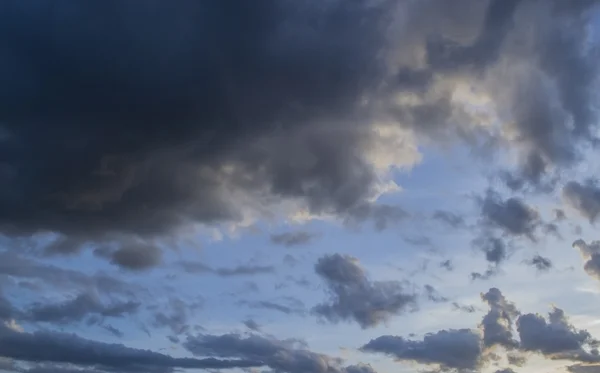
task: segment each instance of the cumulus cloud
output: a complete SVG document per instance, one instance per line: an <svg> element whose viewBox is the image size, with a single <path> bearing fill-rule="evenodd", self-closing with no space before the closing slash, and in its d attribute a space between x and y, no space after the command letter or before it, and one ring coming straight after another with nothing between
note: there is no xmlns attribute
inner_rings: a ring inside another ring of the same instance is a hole
<svg viewBox="0 0 600 373"><path fill-rule="evenodd" d="M429 365L434 364L444 369L475 370L481 366L483 351L481 338L477 332L467 329L454 330L450 329L424 335L423 340L411 340L396 336L387 335L376 338L361 347L361 351L380 353L392 356L398 360L411 361Z"/></svg>
<svg viewBox="0 0 600 373"><path fill-rule="evenodd" d="M316 235L309 232L303 231L297 231L295 232L286 232L284 233L271 235L270 239L272 243L283 246L287 247L291 247L305 245L309 243L315 239Z"/></svg>
<svg viewBox="0 0 600 373"><path fill-rule="evenodd" d="M373 327L416 306L417 295L411 292L401 283L397 281L374 281L370 280L356 258L339 254L325 256L319 259L315 266L316 273L325 281L330 297L330 301L318 305L313 308L314 313L331 322L346 321L355 321L363 328Z"/></svg>
<svg viewBox="0 0 600 373"><path fill-rule="evenodd" d="M484 346L489 347L497 345L510 349L518 348L518 343L513 337L513 332L512 327L515 318L520 314L515 305L507 301L501 291L496 288L490 288L485 294L481 294L481 299L488 304L490 309L487 314L483 317L481 324L483 331L483 340Z"/></svg>
<svg viewBox="0 0 600 373"><path fill-rule="evenodd" d="M481 212L485 223L493 227L499 228L505 233L516 236L525 236L534 239L534 233L540 222L539 213L519 199L515 197L502 200L498 194L490 191L486 195L481 201Z"/></svg>
<svg viewBox="0 0 600 373"><path fill-rule="evenodd" d="M588 331L576 329L573 325L570 324L563 310L555 307L548 315L547 319L540 315L532 314L525 314L520 316L517 321L517 328L521 343L521 349L525 351L537 352L550 358L555 359L563 359L588 362L600 361L597 351L598 341L594 339Z"/></svg>

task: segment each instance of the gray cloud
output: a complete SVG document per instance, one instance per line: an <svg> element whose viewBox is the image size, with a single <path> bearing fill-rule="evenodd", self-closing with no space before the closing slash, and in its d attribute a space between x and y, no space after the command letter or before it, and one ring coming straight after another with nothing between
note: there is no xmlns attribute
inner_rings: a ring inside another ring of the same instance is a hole
<svg viewBox="0 0 600 373"><path fill-rule="evenodd" d="M325 373L374 373L370 366L350 366L345 368L340 366L341 360L307 350L295 340L279 340L254 334L245 337L237 334L216 335L202 335L188 337L184 345L189 351L196 355L226 358L235 358L261 361L275 371L290 373L302 373L306 372Z"/></svg>
<svg viewBox="0 0 600 373"><path fill-rule="evenodd" d="M453 309L468 313L474 313L478 310L477 309L474 305L462 305L456 302L453 302L452 305Z"/></svg>
<svg viewBox="0 0 600 373"><path fill-rule="evenodd" d="M118 338L122 338L124 335L124 333L120 330L111 325L107 325L102 325L102 327L107 331L114 336Z"/></svg>
<svg viewBox="0 0 600 373"><path fill-rule="evenodd" d="M584 217L588 219L590 223L594 223L600 211L600 189L596 184L596 182L589 181L585 184L581 184L575 181L569 181L564 187L562 191L562 196L566 203L580 213Z"/></svg>
<svg viewBox="0 0 600 373"><path fill-rule="evenodd" d="M472 281L479 280L487 280L498 274L498 270L497 267L495 267L489 266L483 273L477 272L472 272L469 277Z"/></svg>
<svg viewBox="0 0 600 373"><path fill-rule="evenodd" d="M526 236L534 240L534 231L540 223L540 218L538 213L518 198L510 198L503 200L496 193L489 191L481 201L481 212L485 223L493 227L497 227L509 234L517 236Z"/></svg>
<svg viewBox="0 0 600 373"><path fill-rule="evenodd" d="M13 252L4 251L0 253L0 275L5 276L9 276L20 279L27 279L42 287L49 286L60 289L77 289L83 292L94 291L102 294L113 295L120 295L132 297L144 290L139 287L104 273L100 272L93 274L88 274L73 270L61 268L50 264L46 264L17 254Z"/></svg>
<svg viewBox="0 0 600 373"><path fill-rule="evenodd" d="M296 300L288 303L290 303L289 305L283 304L277 302L269 301L241 301L238 303L248 305L250 308L268 310L272 310L283 313L289 315L296 314L301 315L305 313L303 305L300 301Z"/></svg>
<svg viewBox="0 0 600 373"><path fill-rule="evenodd" d="M534 257L527 261L525 262L529 265L535 267L538 271L543 272L550 270L553 266L552 261L548 258L536 254Z"/></svg>
<svg viewBox="0 0 600 373"><path fill-rule="evenodd" d="M575 364L566 367L567 370L572 373L595 373L600 372L600 364Z"/></svg>
<svg viewBox="0 0 600 373"><path fill-rule="evenodd" d="M416 295L407 290L399 281L371 281L355 258L338 254L321 257L315 266L315 271L326 283L330 297L330 302L317 305L313 308L313 312L331 322L346 321L355 321L363 328L373 327L387 320L391 317L402 313L416 306Z"/></svg>
<svg viewBox="0 0 600 373"><path fill-rule="evenodd" d="M455 229L460 228L465 226L465 221L463 217L457 214L448 211L444 211L438 210L433 215L433 219L441 222Z"/></svg>
<svg viewBox="0 0 600 373"><path fill-rule="evenodd" d="M598 353L586 351L591 347L594 352L599 343L585 330L579 330L569 323L564 313L564 311L558 308L554 308L549 314L547 319L540 315L530 314L525 314L520 316L517 321L517 328L520 338L522 350L536 352L553 359L564 359L588 362L599 361Z"/></svg>
<svg viewBox="0 0 600 373"><path fill-rule="evenodd" d="M67 334L55 332L38 332L30 333L13 331L13 330L1 325L0 334L0 355L17 360L29 362L44 362L67 363L83 367L93 367L97 366L126 371L136 369L145 369L152 370L156 368L168 369L173 368L186 368L209 369L258 367L264 365L260 362L247 360L220 360L212 358L207 359L177 358L147 350L143 350L126 347L120 344L109 344L85 339L72 334Z"/></svg>
<svg viewBox="0 0 600 373"><path fill-rule="evenodd" d="M515 305L507 301L499 289L495 288L490 288L485 294L481 294L481 299L488 304L490 310L483 318L481 324L483 331L483 340L484 346L489 347L497 345L502 346L508 349L513 349L518 347L518 343L513 337L512 330L513 322L520 314Z"/></svg>
<svg viewBox="0 0 600 373"><path fill-rule="evenodd" d="M494 373L516 373L513 369L509 368L506 368L498 370Z"/></svg>
<svg viewBox="0 0 600 373"><path fill-rule="evenodd" d="M275 268L271 266L242 265L230 268L214 268L200 262L180 262L179 264L186 272L196 274L205 273L214 274L223 277L248 276L263 274L270 274L275 272Z"/></svg>
<svg viewBox="0 0 600 373"><path fill-rule="evenodd" d="M572 245L574 248L578 249L581 255L585 262L584 267L585 272L592 277L600 281L600 241L593 241L588 244L581 239L577 239Z"/></svg>
<svg viewBox="0 0 600 373"><path fill-rule="evenodd" d="M425 292L426 297L431 301L435 302L436 303L440 303L447 302L448 300L449 299L443 296L432 286L428 284L424 286Z"/></svg>
<svg viewBox="0 0 600 373"><path fill-rule="evenodd" d="M137 243L133 243L131 244L124 244L115 249L95 250L95 254L99 256L103 256L108 258L112 264L119 266L126 269L137 271L145 270L156 266L162 262L162 252L157 246Z"/></svg>
<svg viewBox="0 0 600 373"><path fill-rule="evenodd" d="M120 317L134 313L138 310L140 303L135 301L119 302L113 302L109 304L104 304L96 295L89 293L84 293L60 303L50 304L45 304L37 303L30 307L25 313L25 318L31 321L58 323L68 323L81 321L90 316L111 317Z"/></svg>
<svg viewBox="0 0 600 373"><path fill-rule="evenodd" d="M452 261L449 259L441 262L440 262L439 266L442 268L444 268L448 271L452 271L454 268Z"/></svg>
<svg viewBox="0 0 600 373"><path fill-rule="evenodd" d="M365 352L374 352L389 355L398 360L411 361L423 364L437 364L443 369L476 370L481 366L483 353L482 342L478 333L468 329L450 329L424 335L423 340L410 340L397 336L385 335L372 340L360 349Z"/></svg>
<svg viewBox="0 0 600 373"><path fill-rule="evenodd" d="M256 6L225 3L207 4L186 0L176 6L154 0L135 5L109 0L100 5L68 4L33 6L15 0L6 2L0 9L4 58L0 63L2 155L0 210L0 232L21 236L43 231L61 232L67 239L54 246L58 252L73 251L85 243L164 236L190 224L240 221L249 207L270 215L270 204L292 200L314 214L333 214L350 224L372 220L378 230L409 216L399 207L371 202L382 186L381 173L388 161L409 166L420 159L413 142L425 138L437 142L462 141L491 153L489 143L515 151L519 160L518 180L538 185L549 171L576 162L580 143L592 143L595 118L593 91L597 69L595 54L587 46L587 13L593 2L578 2L579 6L565 6L562 1L530 2L512 0L464 1L454 10L442 2L336 1L319 4L267 0ZM476 95L489 99L499 118L472 113L462 85L471 86ZM391 133L402 132L402 140L380 135L382 123L390 123ZM520 229L494 212L497 222L513 233ZM102 13L97 27L89 28L89 18ZM128 265L146 267L122 252ZM497 119L502 129L482 125Z"/></svg>
<svg viewBox="0 0 600 373"><path fill-rule="evenodd" d="M473 242L473 246L479 250L484 252L486 261L492 265L497 267L501 264L506 260L507 260L509 255L507 246L504 240L500 238L491 236L486 236L475 239Z"/></svg>
<svg viewBox="0 0 600 373"><path fill-rule="evenodd" d="M178 335L185 333L189 330L189 326L188 319L196 310L202 307L202 301L186 302L176 297L172 297L167 300L167 304L162 306L159 310L154 313L153 318L153 325L156 327L166 327L170 329L173 334Z"/></svg>
<svg viewBox="0 0 600 373"><path fill-rule="evenodd" d="M270 239L272 243L283 246L287 247L291 247L304 245L308 244L312 241L318 236L309 232L303 231L298 231L296 232L286 232L284 233L271 235Z"/></svg>
<svg viewBox="0 0 600 373"><path fill-rule="evenodd" d="M253 331L258 332L260 331L261 327L257 322L251 319L250 319L243 321L243 324L249 329Z"/></svg>
<svg viewBox="0 0 600 373"><path fill-rule="evenodd" d="M527 360L526 357L520 354L516 353L510 353L508 354L507 355L507 360L509 364L514 365L520 367L524 366Z"/></svg>

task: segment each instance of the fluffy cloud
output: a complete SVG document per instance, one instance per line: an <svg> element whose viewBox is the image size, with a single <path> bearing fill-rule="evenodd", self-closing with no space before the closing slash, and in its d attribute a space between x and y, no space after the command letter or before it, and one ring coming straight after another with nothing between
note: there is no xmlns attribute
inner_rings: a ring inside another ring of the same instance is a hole
<svg viewBox="0 0 600 373"><path fill-rule="evenodd" d="M355 321L363 328L373 327L387 320L391 317L402 313L416 306L417 296L404 287L402 283L395 281L371 281L368 277L356 258L337 254L321 257L315 266L316 273L325 281L331 298L330 302L317 305L313 308L313 312L332 322L345 321Z"/></svg>
<svg viewBox="0 0 600 373"><path fill-rule="evenodd" d="M527 205L521 200L517 198L510 198L503 200L495 192L488 192L485 197L481 200L481 210L484 221L488 225L499 228L504 232L511 235L520 236L525 236L534 239L535 230L540 223L540 218L538 213L532 208Z"/></svg>
<svg viewBox="0 0 600 373"><path fill-rule="evenodd" d="M510 349L518 347L518 342L513 338L512 329L514 319L520 314L513 303L508 302L499 289L495 288L491 288L485 294L481 294L481 299L488 304L490 310L483 318L481 325L483 332L483 340L484 346L489 347L497 345Z"/></svg>
<svg viewBox="0 0 600 373"><path fill-rule="evenodd" d="M588 362L597 361L599 360L597 349L598 341L593 338L587 330L579 330L569 323L564 313L564 311L558 308L554 308L548 315L547 321L543 316L532 314L525 314L520 316L517 321L517 328L521 343L521 348L525 351L534 351L554 359L563 359Z"/></svg>

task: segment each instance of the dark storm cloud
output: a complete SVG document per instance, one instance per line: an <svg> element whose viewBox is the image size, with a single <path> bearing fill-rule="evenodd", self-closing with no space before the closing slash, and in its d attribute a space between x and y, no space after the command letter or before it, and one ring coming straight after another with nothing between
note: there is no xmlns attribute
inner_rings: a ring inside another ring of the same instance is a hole
<svg viewBox="0 0 600 373"><path fill-rule="evenodd" d="M110 317L120 317L131 314L136 312L140 306L139 302L132 301L122 302L113 302L105 305L96 295L89 293L84 293L60 303L50 304L37 303L27 309L25 313L27 319L31 321L57 323L68 323L81 321L91 316Z"/></svg>
<svg viewBox="0 0 600 373"><path fill-rule="evenodd" d="M80 238L102 238L107 234L120 233L150 235L168 231L188 221L209 222L240 218L240 211L221 188L235 185L248 190L263 184L274 195L305 198L311 210L345 211L366 200L376 176L359 153L364 136L350 128L340 131L305 131L308 123L351 121L358 109L360 100L380 83L384 68L377 56L384 46L385 11L391 10L389 4L374 7L362 2L328 4L324 6L267 0L259 5L224 2L205 4L186 0L175 5L152 1L137 6L111 0L98 5L61 3L32 5L13 0L2 4L1 63L0 119L3 128L1 226L8 233L24 233L42 230L57 231ZM228 172L226 165L235 167L235 175Z"/></svg>
<svg viewBox="0 0 600 373"><path fill-rule="evenodd" d="M401 283L397 281L371 281L355 257L336 254L323 256L315 265L315 271L325 282L331 301L317 305L313 309L314 313L331 322L348 321L355 321L363 328L374 327L394 316L410 310L416 306L417 295L411 292Z"/></svg>
<svg viewBox="0 0 600 373"><path fill-rule="evenodd" d="M372 219L379 230L407 216L401 209L369 203L381 179L366 153L382 145L372 123L383 120L423 136L446 142L459 137L478 147L478 142L514 145L520 160L519 178L536 184L551 167L571 164L577 157L578 144L592 139L595 118L593 91L597 69L595 49L589 47L585 16L592 2L578 2L578 6L565 6L563 1L532 2L511 0L465 1L451 7L443 2L333 1L318 4L268 0L252 5L229 1L206 3L188 0L174 4L154 0L135 5L114 0L94 4L61 2L42 4L8 0L1 4L0 114L2 150L0 154L0 229L5 233L21 235L39 231L61 232L69 238L56 247L71 251L82 244L133 235L149 237L170 233L187 223L209 223L242 218L244 208L235 197L249 192L258 205L284 198L302 202L312 213L332 213L351 223ZM451 101L457 82L467 82L490 96L511 139L496 139L464 103ZM397 96L410 93L418 102L404 103Z"/></svg>
<svg viewBox="0 0 600 373"><path fill-rule="evenodd" d="M339 359L335 359L326 355L315 353L304 348L298 341L290 340L279 340L254 334L247 336L242 336L238 334L227 334L223 335L209 335L189 336L183 346L195 355L202 356L262 361L267 366L275 371L290 373L314 372L319 373L374 373L370 367L361 365L357 366L341 367Z"/></svg>
<svg viewBox="0 0 600 373"><path fill-rule="evenodd" d="M287 247L291 247L304 245L308 244L316 238L316 235L309 232L303 231L298 231L296 232L286 232L284 233L271 235L270 239L272 243L283 246Z"/></svg>
<svg viewBox="0 0 600 373"><path fill-rule="evenodd" d="M484 346L489 347L497 345L510 349L518 348L518 343L513 337L513 323L515 319L520 314L515 305L507 301L499 289L495 288L490 288L485 294L481 294L481 299L488 304L490 309L481 322L481 326L483 330L483 340Z"/></svg>
<svg viewBox="0 0 600 373"><path fill-rule="evenodd" d="M412 361L423 364L435 364L444 369L474 370L480 367L483 351L480 336L474 331L467 329L454 330L450 329L424 335L423 340L411 340L397 336L385 335L372 340L360 349L365 352L372 352L385 354L402 361Z"/></svg>
<svg viewBox="0 0 600 373"><path fill-rule="evenodd" d="M575 360L589 362L599 361L600 358L597 353L598 341L593 338L587 330L579 330L570 324L562 309L554 308L548 315L547 319L540 315L530 314L525 314L520 316L517 321L517 328L520 338L522 350L527 351L537 352L553 359L562 359ZM591 347L593 352L588 352Z"/></svg>
<svg viewBox="0 0 600 373"><path fill-rule="evenodd" d="M562 194L563 198L568 205L576 210L584 217L588 219L590 223L594 223L600 211L600 188L598 187L596 182L588 181L587 183L581 184L575 181L570 181L563 187Z"/></svg>
<svg viewBox="0 0 600 373"><path fill-rule="evenodd" d="M585 261L584 265L584 269L587 274L596 279L600 281L600 241L592 241L588 244L581 239L579 239L574 242L572 246L580 251L580 253Z"/></svg>
<svg viewBox="0 0 600 373"><path fill-rule="evenodd" d="M230 268L214 268L200 262L179 262L180 266L188 273L197 274L205 273L214 274L223 277L248 276L264 274L270 274L275 272L275 268L272 266L248 265L242 265Z"/></svg>
<svg viewBox="0 0 600 373"><path fill-rule="evenodd" d="M493 192L489 191L481 201L481 212L485 223L493 227L501 228L507 234L518 236L526 236L532 239L535 238L534 234L535 230L540 223L539 213L519 199L515 197L502 200L499 195Z"/></svg>
<svg viewBox="0 0 600 373"><path fill-rule="evenodd" d="M525 262L529 265L534 267L540 272L544 272L550 270L553 266L552 261L548 258L539 255L535 255L534 257L527 261Z"/></svg>
<svg viewBox="0 0 600 373"><path fill-rule="evenodd" d="M264 365L260 362L245 360L224 360L212 359L176 358L147 350L129 348L120 344L109 344L85 339L75 335L48 331L30 333L14 331L2 325L0 332L0 355L20 361L33 362L44 362L67 363L82 367L105 367L111 369L127 371L135 369L150 370L156 369L185 368L208 369L258 367Z"/></svg>

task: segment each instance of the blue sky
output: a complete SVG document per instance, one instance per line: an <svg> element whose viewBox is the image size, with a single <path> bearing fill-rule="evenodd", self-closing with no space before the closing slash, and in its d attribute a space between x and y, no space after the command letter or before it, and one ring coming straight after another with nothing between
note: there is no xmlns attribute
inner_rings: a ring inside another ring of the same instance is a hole
<svg viewBox="0 0 600 373"><path fill-rule="evenodd" d="M583 0L338 1L299 3L269 0L258 3L181 1L49 3L10 0L0 4L0 342L0 370L13 373L167 373L201 371L304 373L450 372L457 373L600 372L600 319L596 316L600 294L600 243L596 228L600 213L600 185L598 181L598 2Z"/></svg>

